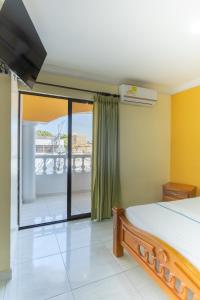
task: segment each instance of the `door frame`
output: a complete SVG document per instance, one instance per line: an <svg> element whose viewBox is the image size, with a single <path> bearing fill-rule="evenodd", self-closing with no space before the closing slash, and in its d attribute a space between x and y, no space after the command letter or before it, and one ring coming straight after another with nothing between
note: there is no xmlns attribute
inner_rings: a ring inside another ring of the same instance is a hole
<svg viewBox="0 0 200 300"><path fill-rule="evenodd" d="M91 213L85 213L76 215L72 215L71 209L72 207L72 172L71 168L72 150L72 107L73 103L93 104L93 101L91 100L80 99L72 97L54 95L50 94L34 92L23 91L19 91L18 96L19 105L18 120L18 219L18 226L19 230L29 229L37 227L50 225L86 218L91 217ZM68 152L67 157L68 161L67 176L67 199L66 197L67 205L67 217L66 219L54 221L35 224L24 226L20 226L20 205L21 185L21 156L22 152L21 143L22 135L21 137L22 119L22 98L21 100L22 95L28 95L46 97L50 98L68 100Z"/></svg>

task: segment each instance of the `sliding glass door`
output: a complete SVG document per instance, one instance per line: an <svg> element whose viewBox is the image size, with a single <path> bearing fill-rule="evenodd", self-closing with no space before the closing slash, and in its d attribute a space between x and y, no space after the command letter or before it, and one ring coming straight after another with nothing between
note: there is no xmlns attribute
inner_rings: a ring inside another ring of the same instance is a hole
<svg viewBox="0 0 200 300"><path fill-rule="evenodd" d="M19 184L20 189L19 198L19 224L21 228L24 228L69 220L71 219L89 216L91 209L91 178L92 134L92 111L93 107L92 103L75 100L36 94L22 93L21 100L20 155L20 161Z"/></svg>
<svg viewBox="0 0 200 300"><path fill-rule="evenodd" d="M91 212L91 175L92 153L92 135L93 105L88 103L84 103L72 102L72 124L71 147L71 163L72 161L71 170L71 215L74 216L87 214Z"/></svg>

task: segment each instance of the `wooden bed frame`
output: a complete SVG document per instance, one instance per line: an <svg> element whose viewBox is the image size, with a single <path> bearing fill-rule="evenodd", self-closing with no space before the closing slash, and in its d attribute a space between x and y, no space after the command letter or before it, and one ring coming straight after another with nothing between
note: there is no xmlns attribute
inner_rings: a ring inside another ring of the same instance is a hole
<svg viewBox="0 0 200 300"><path fill-rule="evenodd" d="M190 299L195 300L200 300L200 273L190 262L174 249L164 242L152 235L136 227L127 220L124 213L124 209L120 208L114 208L113 211L114 222L113 227L113 252L116 257L120 257L123 256L123 250L126 249L130 255L136 259L139 264L143 266L146 271L158 282L162 289L166 291L170 297L170 299L179 299L186 300Z"/></svg>

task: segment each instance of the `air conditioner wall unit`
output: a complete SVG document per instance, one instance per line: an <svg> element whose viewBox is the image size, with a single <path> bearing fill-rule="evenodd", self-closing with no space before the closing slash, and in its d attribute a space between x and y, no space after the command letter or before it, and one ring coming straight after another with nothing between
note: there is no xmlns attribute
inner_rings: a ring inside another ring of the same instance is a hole
<svg viewBox="0 0 200 300"><path fill-rule="evenodd" d="M138 105L147 106L153 106L156 102L158 100L158 96L156 91L152 89L150 89L129 85L122 84L119 88L119 91L121 102L128 104Z"/></svg>

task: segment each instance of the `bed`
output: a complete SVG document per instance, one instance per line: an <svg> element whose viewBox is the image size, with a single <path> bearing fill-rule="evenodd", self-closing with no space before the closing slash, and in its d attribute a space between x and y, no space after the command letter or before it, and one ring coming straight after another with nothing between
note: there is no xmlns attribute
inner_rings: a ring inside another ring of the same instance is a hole
<svg viewBox="0 0 200 300"><path fill-rule="evenodd" d="M168 202L162 202L151 204L134 206L126 209L118 208L113 208L113 235L113 252L115 256L119 257L123 255L124 249L142 265L168 294L171 299L200 300L200 197Z"/></svg>

